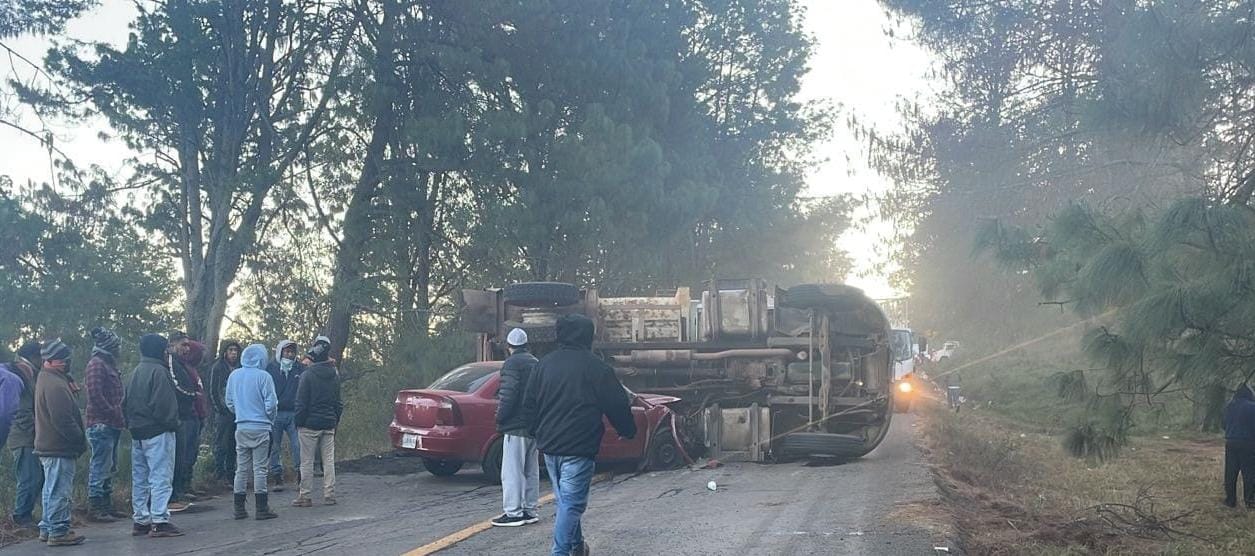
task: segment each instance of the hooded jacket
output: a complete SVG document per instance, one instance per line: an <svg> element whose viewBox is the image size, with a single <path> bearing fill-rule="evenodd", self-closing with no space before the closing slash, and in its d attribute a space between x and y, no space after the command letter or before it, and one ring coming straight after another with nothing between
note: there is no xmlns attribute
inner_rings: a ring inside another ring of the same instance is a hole
<svg viewBox="0 0 1255 556"><path fill-rule="evenodd" d="M12 416L12 424L8 440L10 448L33 448L35 437L34 406L35 390L40 372L30 361L20 356L9 366L9 370L21 377L23 388L19 397L18 405Z"/></svg>
<svg viewBox="0 0 1255 556"><path fill-rule="evenodd" d="M225 355L232 346L242 353L243 346L237 341L225 341L221 347L218 358L210 370L210 386L208 394L210 403L216 414L227 416L232 415L226 404L225 391L228 378L232 371L240 367L239 354L235 363L230 363Z"/></svg>
<svg viewBox="0 0 1255 556"><path fill-rule="evenodd" d="M274 351L276 357L265 368L272 378L278 402L278 411L295 411L297 393L301 375L306 368L295 358L289 371L286 376L282 370L281 359L282 352L288 345L297 345L290 340L283 340L277 344Z"/></svg>
<svg viewBox="0 0 1255 556"><path fill-rule="evenodd" d="M172 376L176 382L178 398L180 420L202 419L208 415L208 411L203 386L197 368L204 359L205 348L204 344L190 339L186 344L187 352L180 356L172 358L173 370Z"/></svg>
<svg viewBox="0 0 1255 556"><path fill-rule="evenodd" d="M517 348L515 353L505 360L500 371L500 384L497 395L499 401L496 416L497 430L501 433L528 437L530 427L523 410L523 400L527 391L527 386L538 360L525 348Z"/></svg>
<svg viewBox="0 0 1255 556"><path fill-rule="evenodd" d="M45 370L36 385L35 402L35 440L34 453L41 457L76 458L87 450L86 435L81 414L78 407L76 392L67 374L61 371Z"/></svg>
<svg viewBox="0 0 1255 556"><path fill-rule="evenodd" d="M1255 395L1248 386L1242 385L1238 389L1230 403L1226 406L1223 416L1223 424L1226 440L1237 441L1255 442Z"/></svg>
<svg viewBox="0 0 1255 556"><path fill-rule="evenodd" d="M557 321L557 337L560 347L538 362L529 383L525 403L525 416L541 452L550 455L596 457L604 433L603 414L621 437L630 438L635 437L636 429L627 393L615 375L613 369L593 354L591 348L594 335L594 323L584 315L568 314Z"/></svg>
<svg viewBox="0 0 1255 556"><path fill-rule="evenodd" d="M167 363L165 338L151 333L140 340L141 359L131 376L127 386L123 402L123 409L127 424L133 439L146 440L167 432L176 432L179 427L179 406L176 392Z"/></svg>
<svg viewBox="0 0 1255 556"><path fill-rule="evenodd" d="M295 423L297 427L315 430L333 430L337 427L343 411L339 377L335 367L330 361L322 361L311 365L305 369L300 378L295 406Z"/></svg>
<svg viewBox="0 0 1255 556"><path fill-rule="evenodd" d="M260 344L253 344L244 349L241 356L242 367L232 372L229 377L226 388L226 403L236 417L237 430L250 431L271 431L277 412L277 401L273 380L270 374L263 370L267 362L266 347Z"/></svg>

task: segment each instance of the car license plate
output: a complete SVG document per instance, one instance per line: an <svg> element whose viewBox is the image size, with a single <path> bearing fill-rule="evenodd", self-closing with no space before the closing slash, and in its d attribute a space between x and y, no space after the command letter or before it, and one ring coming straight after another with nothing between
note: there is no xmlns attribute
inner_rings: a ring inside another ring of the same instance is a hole
<svg viewBox="0 0 1255 556"><path fill-rule="evenodd" d="M401 441L402 448L413 449L421 449L422 447L421 436L414 434L403 434Z"/></svg>

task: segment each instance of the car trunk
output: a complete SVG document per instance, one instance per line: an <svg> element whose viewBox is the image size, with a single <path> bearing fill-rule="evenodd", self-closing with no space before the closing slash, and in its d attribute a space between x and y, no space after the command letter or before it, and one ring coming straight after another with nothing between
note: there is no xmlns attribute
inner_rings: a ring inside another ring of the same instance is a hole
<svg viewBox="0 0 1255 556"><path fill-rule="evenodd" d="M424 391L402 391L398 394L394 407L394 418L399 425L417 428L431 428L438 425L453 424L455 407L450 398L440 393Z"/></svg>

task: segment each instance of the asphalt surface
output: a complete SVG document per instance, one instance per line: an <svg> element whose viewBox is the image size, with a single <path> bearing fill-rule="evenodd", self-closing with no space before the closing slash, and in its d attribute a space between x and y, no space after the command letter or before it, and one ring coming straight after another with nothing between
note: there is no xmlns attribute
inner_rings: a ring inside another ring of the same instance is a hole
<svg viewBox="0 0 1255 556"><path fill-rule="evenodd" d="M933 554L936 546L953 546L939 516L936 490L915 446L912 416L898 416L886 441L868 457L841 465L728 463L716 469L684 470L638 474L622 470L594 485L583 525L594 554ZM500 487L486 485L477 470L466 470L453 477L439 478L420 471L418 459L393 458L358 467L361 472L341 472L337 487L339 505L307 508L290 508L293 490L272 494L272 505L280 517L271 521L231 520L231 500L225 497L197 505L200 511L175 514L174 521L187 535L163 540L131 537L129 522L75 528L89 539L82 546L56 549L56 554L250 554L283 555L295 554L374 555L402 554L478 524L500 513ZM488 529L446 549L441 554L548 554L553 505L543 506L541 523L520 528ZM48 554L52 550L29 541L3 549L7 553ZM706 487L711 479L718 485L714 492Z"/></svg>

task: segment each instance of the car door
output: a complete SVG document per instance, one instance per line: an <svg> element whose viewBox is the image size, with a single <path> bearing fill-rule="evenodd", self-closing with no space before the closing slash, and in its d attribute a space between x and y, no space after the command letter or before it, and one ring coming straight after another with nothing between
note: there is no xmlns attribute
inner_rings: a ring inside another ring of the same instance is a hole
<svg viewBox="0 0 1255 556"><path fill-rule="evenodd" d="M605 429L598 457L598 461L618 461L637 460L644 454L648 423L646 409L638 397L634 394L629 394L632 401L631 406L632 416L637 428L637 433L633 439L622 439L607 418L603 418Z"/></svg>

